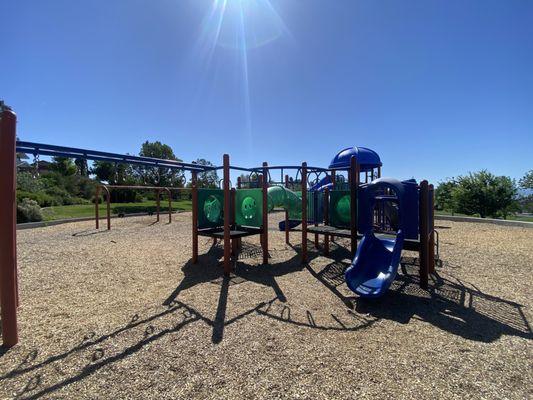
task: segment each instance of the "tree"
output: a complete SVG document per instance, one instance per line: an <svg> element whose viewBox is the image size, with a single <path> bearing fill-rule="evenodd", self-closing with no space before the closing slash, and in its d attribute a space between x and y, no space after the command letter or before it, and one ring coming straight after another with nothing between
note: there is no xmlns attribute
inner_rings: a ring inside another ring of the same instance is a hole
<svg viewBox="0 0 533 400"><path fill-rule="evenodd" d="M520 179L519 184L521 188L526 189L533 189L533 170L530 170Z"/></svg>
<svg viewBox="0 0 533 400"><path fill-rule="evenodd" d="M115 163L104 161L95 161L92 168L91 173L95 175L100 182L107 182L112 185L131 184L137 184L134 174L133 169L130 165L122 163Z"/></svg>
<svg viewBox="0 0 533 400"><path fill-rule="evenodd" d="M217 188L219 185L219 179L216 169L211 171L201 172L197 174L197 182L199 187L210 188ZM214 166L210 161L203 159L197 159L196 164L203 166Z"/></svg>
<svg viewBox="0 0 533 400"><path fill-rule="evenodd" d="M141 180L144 184L156 186L183 186L184 178L183 172L176 169L164 167L150 167L140 166L135 168ZM144 157L148 157L162 159L180 161L175 155L171 147L158 141L154 142L145 141L142 145L139 155Z"/></svg>
<svg viewBox="0 0 533 400"><path fill-rule="evenodd" d="M454 210L453 199L453 191L457 184L454 178L450 178L443 182L440 182L435 190L435 208L439 210Z"/></svg>
<svg viewBox="0 0 533 400"><path fill-rule="evenodd" d="M74 160L77 170L77 174L81 176L88 176L89 168L88 169L88 164L86 159L78 158Z"/></svg>
<svg viewBox="0 0 533 400"><path fill-rule="evenodd" d="M68 176L76 174L77 168L71 158L63 157L53 157L53 160L50 165L51 170L59 173L64 176Z"/></svg>
<svg viewBox="0 0 533 400"><path fill-rule="evenodd" d="M516 201L517 189L515 183L511 178L503 176L496 176L485 170L464 176L457 177L457 186L452 190L452 198L454 206L454 211L469 215L478 214L483 218L488 216L495 217L502 215L505 219L508 214L516 209Z"/></svg>

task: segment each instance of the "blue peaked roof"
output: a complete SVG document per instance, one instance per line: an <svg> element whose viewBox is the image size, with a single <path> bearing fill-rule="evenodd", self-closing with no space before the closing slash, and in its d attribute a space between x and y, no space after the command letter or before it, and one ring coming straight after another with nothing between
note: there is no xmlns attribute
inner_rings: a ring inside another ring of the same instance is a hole
<svg viewBox="0 0 533 400"><path fill-rule="evenodd" d="M350 168L350 160L352 156L355 156L358 162L360 167L360 171L365 171L382 166L382 163L378 154L374 151L370 149L363 147L359 147L355 146L353 147L349 147L342 150L334 157L329 166L329 168Z"/></svg>

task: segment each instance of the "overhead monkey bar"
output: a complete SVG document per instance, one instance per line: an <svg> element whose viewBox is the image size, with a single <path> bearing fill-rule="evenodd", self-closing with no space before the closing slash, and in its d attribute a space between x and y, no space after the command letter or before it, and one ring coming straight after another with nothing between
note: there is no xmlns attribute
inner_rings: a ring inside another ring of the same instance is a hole
<svg viewBox="0 0 533 400"><path fill-rule="evenodd" d="M203 172L215 170L217 168L210 166L206 166L193 163L185 163L180 161L147 157L141 156L127 155L77 148L37 143L21 141L16 141L16 151L19 153L28 153L36 155L42 155L54 157L62 157L80 159L85 159L95 161L103 161L139 165L150 167L158 167L176 169L190 171Z"/></svg>

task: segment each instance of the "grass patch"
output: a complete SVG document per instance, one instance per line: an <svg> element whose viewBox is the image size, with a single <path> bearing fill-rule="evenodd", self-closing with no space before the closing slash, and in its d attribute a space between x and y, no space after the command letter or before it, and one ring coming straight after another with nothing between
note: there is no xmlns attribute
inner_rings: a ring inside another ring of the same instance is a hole
<svg viewBox="0 0 533 400"><path fill-rule="evenodd" d="M65 219L89 217L93 217L96 209L92 203L87 205L78 205L56 206L46 207L42 209L43 217L44 221L49 221L61 219ZM111 213L115 215L121 213L128 214L146 212L155 212L156 208L156 201L144 201L146 202L126 203L111 203ZM190 211L192 207L191 201L187 200L172 201L172 211ZM106 213L106 203L99 205L100 216L105 217ZM168 203L165 201L161 201L160 212L168 212Z"/></svg>
<svg viewBox="0 0 533 400"><path fill-rule="evenodd" d="M442 210L438 211L435 211L435 215L457 216L463 217L467 217L480 218L479 215L469 215L457 213L452 213L448 211ZM506 218L506 220L522 221L527 222L533 222L533 216L515 215L511 215ZM503 221L503 218L495 218L498 219L502 219Z"/></svg>

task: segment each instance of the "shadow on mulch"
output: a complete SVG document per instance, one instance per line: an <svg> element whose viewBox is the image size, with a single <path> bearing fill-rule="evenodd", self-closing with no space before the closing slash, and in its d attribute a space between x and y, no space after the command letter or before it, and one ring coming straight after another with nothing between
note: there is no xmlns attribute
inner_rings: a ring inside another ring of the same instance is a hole
<svg viewBox="0 0 533 400"><path fill-rule="evenodd" d="M339 288L344 282L345 263L334 261L316 273L310 266L302 267L299 253L285 262L268 265L250 266L235 260L235 272L228 276L224 276L218 260L222 256L220 248L215 245L205 254L200 256L198 264L193 265L190 261L182 267L185 277L164 302L166 309L143 318L136 313L127 324L113 331L100 336L93 332L86 335L75 347L36 363L40 351L35 349L28 353L15 368L0 377L0 381L28 376L28 380L22 389L16 394L15 398L34 399L49 396L64 387L83 380L104 367L117 362L140 351L146 346L195 322L200 322L212 327L212 342L216 344L223 340L225 327L254 314L302 327L321 330L344 331L354 331L367 328L381 319L387 319L406 324L413 318L422 320L450 333L472 340L491 343L503 335L513 335L529 339L533 338L531 328L519 304L485 294L471 285L467 285L458 280L454 283L435 274L430 291L421 290L418 284L416 259L403 258L402 271L386 296L371 301L354 296L344 296ZM291 317L291 309L286 303L286 297L275 278L305 269L328 289L344 302L347 312L352 318L349 324L339 316L331 315L337 325L327 326L318 324L310 311L306 311L306 321L296 320ZM230 319L226 319L229 286L248 281L258 283L272 288L275 296L271 300L262 302ZM176 299L181 292L199 284L209 282L221 285L215 319L206 318L198 310ZM65 374L55 383L50 382L46 368L58 368L73 357L79 360L87 359L87 352L92 353L90 363ZM134 337L133 329L143 329L141 337L113 354L107 356L104 349L107 342L127 334ZM166 317L179 317L170 327L154 327ZM349 251L338 246L331 250L338 257L349 257Z"/></svg>
<svg viewBox="0 0 533 400"><path fill-rule="evenodd" d="M310 273L348 306L359 313L368 314L379 319L389 319L406 325L413 317L427 322L445 331L467 339L487 343L492 342L504 335L512 335L533 340L533 331L522 310L522 305L484 293L473 285L464 283L457 278L455 282L441 277L437 274L432 276L432 287L427 291L420 288L418 276L418 259L403 257L401 266L402 274L399 274L386 295L377 299L366 299L355 296L344 296L338 289L344 282L344 272L348 265L340 262L333 262L317 273L309 266Z"/></svg>

